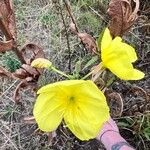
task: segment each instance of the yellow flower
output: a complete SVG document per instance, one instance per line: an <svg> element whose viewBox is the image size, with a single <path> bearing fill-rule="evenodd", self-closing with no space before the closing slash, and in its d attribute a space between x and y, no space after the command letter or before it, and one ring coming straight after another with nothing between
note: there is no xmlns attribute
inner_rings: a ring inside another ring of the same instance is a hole
<svg viewBox="0 0 150 150"><path fill-rule="evenodd" d="M132 63L136 61L137 60L137 56L134 48L131 46L123 42L122 41L121 37L116 37L112 40L109 29L107 28L106 28L103 35L101 43L101 56L102 62L104 67L108 68L109 70L121 79L126 80L138 80L143 78L144 77L144 73L136 69L134 69Z"/></svg>
<svg viewBox="0 0 150 150"><path fill-rule="evenodd" d="M43 58L38 58L34 60L33 60L31 64L32 67L39 68L48 68L52 67L52 63L48 60Z"/></svg>
<svg viewBox="0 0 150 150"><path fill-rule="evenodd" d="M107 121L109 118L109 108L108 108L104 94L102 93L92 81L76 80L65 80L67 81L62 81L50 84L43 87L38 91L39 96L38 97L34 107L33 113L36 121L39 127L42 131L49 132L55 130L60 124L62 120L63 119L64 119L66 126L71 130L73 134L81 140L88 140L96 137L103 123Z"/></svg>

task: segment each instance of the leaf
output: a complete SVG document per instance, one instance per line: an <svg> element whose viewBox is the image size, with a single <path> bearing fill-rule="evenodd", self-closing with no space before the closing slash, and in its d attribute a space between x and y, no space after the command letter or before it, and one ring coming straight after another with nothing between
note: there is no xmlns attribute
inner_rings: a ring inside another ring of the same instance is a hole
<svg viewBox="0 0 150 150"><path fill-rule="evenodd" d="M126 127L127 128L128 127L129 129L130 125L128 122L126 122L121 121L117 123L118 126L122 128Z"/></svg>
<svg viewBox="0 0 150 150"><path fill-rule="evenodd" d="M25 64L23 64L20 69L17 69L13 74L13 76L18 78L21 79L25 79L29 77L33 79L31 80L34 80L34 82L37 82L39 77L41 74L39 71L36 71L38 70L29 65Z"/></svg>
<svg viewBox="0 0 150 150"><path fill-rule="evenodd" d="M79 33L77 34L78 36L85 45L87 49L92 51L92 52L96 53L96 50L97 48L95 39L89 34L85 33Z"/></svg>
<svg viewBox="0 0 150 150"><path fill-rule="evenodd" d="M150 127L148 127L143 130L144 136L148 139L146 140L150 140Z"/></svg>
<svg viewBox="0 0 150 150"><path fill-rule="evenodd" d="M72 22L71 22L70 26L70 30L79 37L82 43L86 48L87 49L95 53L96 53L97 48L96 41L90 34L78 32L78 31L75 24Z"/></svg>
<svg viewBox="0 0 150 150"><path fill-rule="evenodd" d="M133 86L131 89L131 90L136 96L140 96L144 98L143 99L145 100L145 103L149 103L149 97L147 92L142 88L137 86Z"/></svg>
<svg viewBox="0 0 150 150"><path fill-rule="evenodd" d="M109 23L109 28L112 36L114 37L118 36L122 36L125 32L129 30L134 23L137 18L137 13L139 9L139 0L133 0L135 3L135 7L133 11L131 4L131 0L111 0L109 4L108 13L111 18L110 22Z"/></svg>
<svg viewBox="0 0 150 150"><path fill-rule="evenodd" d="M28 78L25 79L27 80L22 80L17 86L14 92L13 97L13 98L18 105L20 102L21 97L19 93L22 88L24 89L28 87L33 90L37 88L37 86L36 82L32 82L33 78L32 80L32 77L28 77Z"/></svg>
<svg viewBox="0 0 150 150"><path fill-rule="evenodd" d="M19 69L17 69L13 74L13 76L19 78L20 79L24 79L30 75L28 73L25 69L21 68Z"/></svg>
<svg viewBox="0 0 150 150"><path fill-rule="evenodd" d="M18 85L15 90L14 92L14 96L13 97L17 104L18 103L19 103L21 98L19 94L20 89L22 88L29 87L33 89L36 89L37 85L37 81L38 81L40 75L42 74L43 70L44 69L36 69L31 66L31 63L34 59L39 58L44 58L44 53L43 49L36 45L31 43L28 44L27 44L21 49L21 53L26 63L27 64L23 64L20 69L17 69L16 72L13 73L13 76L18 78L22 80Z"/></svg>
<svg viewBox="0 0 150 150"><path fill-rule="evenodd" d="M39 72L34 68L29 65L25 64L24 65L23 63L22 68L27 71L25 72L29 72L27 73L33 76L33 78L39 75Z"/></svg>
<svg viewBox="0 0 150 150"><path fill-rule="evenodd" d="M75 73L77 77L78 77L81 70L81 65L82 61L80 60L76 62L75 67Z"/></svg>
<svg viewBox="0 0 150 150"><path fill-rule="evenodd" d="M98 56L93 56L91 60L90 59L84 67L83 70L87 68L93 64L98 60Z"/></svg>
<svg viewBox="0 0 150 150"><path fill-rule="evenodd" d="M29 44L25 44L21 49L22 50L20 50L26 62L26 64L31 64L32 61L37 58L45 58L43 49L37 45L32 43L27 43Z"/></svg>
<svg viewBox="0 0 150 150"><path fill-rule="evenodd" d="M31 43L26 44L21 50L21 53L26 63L27 64L23 64L20 69L17 69L16 72L13 73L14 76L20 79L24 79L28 77L32 77L34 81L37 81L40 75L43 71L43 69L36 69L32 67L31 68L31 63L34 59L39 58L44 58L44 53L43 49L36 45Z"/></svg>
<svg viewBox="0 0 150 150"><path fill-rule="evenodd" d="M25 88L28 84L26 80L22 80L17 86L14 92L13 97L13 98L17 104L18 104L21 98L19 94L19 92L21 88Z"/></svg>
<svg viewBox="0 0 150 150"><path fill-rule="evenodd" d="M77 26L77 24L75 20L75 16L74 18L73 14L71 10L71 7L69 1L64 1L67 11L71 19L70 28L71 32L72 32L78 36L80 38L81 42L85 47L87 49L95 53L96 53L97 47L95 39L89 34L85 33L83 33L79 32L79 30Z"/></svg>

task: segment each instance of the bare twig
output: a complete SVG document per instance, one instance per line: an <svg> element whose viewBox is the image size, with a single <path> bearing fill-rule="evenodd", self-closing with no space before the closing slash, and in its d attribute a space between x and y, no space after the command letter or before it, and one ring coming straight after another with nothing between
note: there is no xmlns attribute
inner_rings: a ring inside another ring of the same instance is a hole
<svg viewBox="0 0 150 150"><path fill-rule="evenodd" d="M18 50L16 42L13 36L9 30L10 30L6 25L6 23L4 21L3 16L0 16L0 28L2 32L6 38L7 41L12 41L12 42L11 46L12 44L12 49L10 50L14 51L18 58L21 62L23 65L25 62L25 61L20 51ZM5 50L6 52L7 50L8 49ZM4 50L2 51L3 53L4 51Z"/></svg>
<svg viewBox="0 0 150 150"><path fill-rule="evenodd" d="M65 5L68 12L73 23L74 23L76 31L79 32L75 19L73 15L72 14L71 8L70 4L68 0L64 0Z"/></svg>
<svg viewBox="0 0 150 150"><path fill-rule="evenodd" d="M60 14L64 27L65 33L67 44L68 51L69 53L68 52L69 57L68 64L69 73L73 72L71 70L71 50L69 40L69 35L67 29L67 27L64 16L63 17L63 13L60 2L58 1L59 6Z"/></svg>
<svg viewBox="0 0 150 150"><path fill-rule="evenodd" d="M68 13L71 19L70 28L70 30L80 38L81 42L81 43L84 47L86 51L89 50L90 50L95 53L96 53L96 48L97 50L96 46L96 42L94 38L90 35L86 33L81 33L78 28L77 25L77 24L71 10L71 7L68 1L69 0L64 0L65 5Z"/></svg>
<svg viewBox="0 0 150 150"><path fill-rule="evenodd" d="M107 24L108 23L108 19L107 21L106 18L100 14L90 6L88 7L92 10L90 11L94 11L92 12L97 15L99 17Z"/></svg>

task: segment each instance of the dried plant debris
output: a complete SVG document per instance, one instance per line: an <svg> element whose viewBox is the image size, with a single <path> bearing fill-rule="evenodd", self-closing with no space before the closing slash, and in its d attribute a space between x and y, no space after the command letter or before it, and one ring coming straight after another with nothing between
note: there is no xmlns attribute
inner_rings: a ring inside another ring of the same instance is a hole
<svg viewBox="0 0 150 150"><path fill-rule="evenodd" d="M32 67L30 66L32 65L30 65L33 60L37 58L44 58L44 52L42 48L32 43L29 43L27 44L20 50L23 57L26 63L27 64L23 64L20 69L17 69L15 73L13 73L14 76L21 79L25 79L29 77L31 77L33 81L37 81L39 77L43 70L41 69L36 69Z"/></svg>
<svg viewBox="0 0 150 150"><path fill-rule="evenodd" d="M44 54L43 49L36 45L31 43L26 44L21 50L18 50L16 42L16 30L15 17L12 4L12 0L1 0L0 3L0 29L4 36L5 37L1 39L7 39L5 40L0 41L0 52L5 52L9 50L11 50L17 54L18 58L22 63L22 64L21 68L17 69L16 72L12 73L1 67L0 68L0 75L2 76L14 78L18 78L22 80L20 84L17 86L13 96L17 103L18 103L20 99L19 94L19 90L22 88L24 88L30 85L32 85L31 87L34 89L38 80L38 79L42 72L42 69L36 69L30 66L31 63L34 59L39 58L43 58L44 56Z"/></svg>
<svg viewBox="0 0 150 150"><path fill-rule="evenodd" d="M26 78L26 79L21 81L17 86L13 94L13 98L17 104L22 103L20 102L21 98L20 93L19 93L21 89L30 88L32 92L32 89L34 92L37 88L37 86L36 82L33 82L31 77L30 77Z"/></svg>
<svg viewBox="0 0 150 150"><path fill-rule="evenodd" d="M14 13L13 8L12 0L1 0L0 3L0 26L4 35L5 35L7 40L16 39L16 30L15 17Z"/></svg>
<svg viewBox="0 0 150 150"><path fill-rule="evenodd" d="M0 67L0 76L2 77L3 76L12 78L12 74L4 68L2 67Z"/></svg>
<svg viewBox="0 0 150 150"><path fill-rule="evenodd" d="M12 49L14 44L13 45L13 40L8 40L10 41L6 41L4 42L0 41L0 52L5 52L7 50L11 50Z"/></svg>
<svg viewBox="0 0 150 150"><path fill-rule="evenodd" d="M125 104L124 113L123 111L124 115L130 115L128 116L135 115L142 113L145 113L149 111L150 103L150 98L147 91L146 91L142 88L138 86L133 86L127 93L128 97L127 98L129 99L127 103Z"/></svg>
<svg viewBox="0 0 150 150"><path fill-rule="evenodd" d="M33 60L37 58L44 58L44 53L42 49L38 46L34 44L30 43L28 44L27 44L21 49L22 55L23 56L25 61L26 61L26 64L23 64L19 70L18 68L14 74L13 72L13 76L18 78L22 80L20 84L17 86L13 96L15 101L17 102L15 103L19 103L20 99L21 99L19 95L19 92L21 88L29 87L34 90L37 88L37 84L39 77L43 71L43 69L36 69L32 67L30 66L32 65L30 65ZM30 53L30 58L27 58L27 55L29 51Z"/></svg>
<svg viewBox="0 0 150 150"><path fill-rule="evenodd" d="M34 118L34 116L27 116L29 117L24 117L24 119L23 119L26 124L35 124L36 122Z"/></svg>
<svg viewBox="0 0 150 150"><path fill-rule="evenodd" d="M5 38L3 38L3 41L0 41L0 52L4 52L4 51L13 49L14 45L15 45L16 35L16 30L15 17L13 9L12 0L1 0L0 3L0 27L1 31L3 34Z"/></svg>
<svg viewBox="0 0 150 150"><path fill-rule="evenodd" d="M112 36L114 37L118 36L122 36L125 32L129 30L130 28L134 23L138 16L137 13L139 9L139 0L133 0L135 2L135 6L133 10L131 4L132 0L115 0L111 0L109 4L108 13L111 19L109 23L109 28Z"/></svg>
<svg viewBox="0 0 150 150"><path fill-rule="evenodd" d="M96 50L97 48L95 39L89 34L85 33L78 32L78 30L76 28L74 23L72 21L70 25L70 30L79 37L83 44L85 45L86 49L87 49L95 53L96 53Z"/></svg>
<svg viewBox="0 0 150 150"><path fill-rule="evenodd" d="M75 18L72 13L71 8L71 7L68 1L64 1L66 8L67 11L71 19L70 28L71 32L77 35L80 39L82 43L85 47L86 49L91 51L95 53L96 53L97 46L96 45L96 41L90 34L79 32L79 30L77 26L77 24L75 20Z"/></svg>
<svg viewBox="0 0 150 150"><path fill-rule="evenodd" d="M37 58L44 58L44 54L43 49L39 46L33 43L29 43L27 44L26 44L22 47L20 51L21 51L22 56L23 56L26 63L27 64L31 64L32 61Z"/></svg>
<svg viewBox="0 0 150 150"><path fill-rule="evenodd" d="M123 105L124 107L123 102L121 95L119 93L110 91L111 90L106 90L105 93L109 107L110 107L110 110L112 117L117 117L121 116L123 111Z"/></svg>
<svg viewBox="0 0 150 150"><path fill-rule="evenodd" d="M30 65L33 60L37 58L44 58L44 54L43 49L36 45L32 43L29 43L24 46L23 47L20 51L22 56L25 61L25 64L22 64L21 68L17 69L16 71L12 73L1 67L0 68L0 75L3 76L15 78L20 79L21 81L16 88L16 91L15 89L13 97L17 104L18 103L19 103L21 98L19 94L19 91L23 88L29 87L34 90L37 88L37 84L39 77L43 71L43 69L36 69L32 67Z"/></svg>

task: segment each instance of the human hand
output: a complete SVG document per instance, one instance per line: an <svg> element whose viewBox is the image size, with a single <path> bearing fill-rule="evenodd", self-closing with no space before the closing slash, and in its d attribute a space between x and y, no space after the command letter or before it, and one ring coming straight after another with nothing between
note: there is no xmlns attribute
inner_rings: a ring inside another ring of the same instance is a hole
<svg viewBox="0 0 150 150"><path fill-rule="evenodd" d="M108 121L103 124L103 126L100 131L96 138L97 139L101 141L104 145L107 150L117 150L115 149L122 150L134 150L121 135L120 136L119 130L116 123L115 122L111 117Z"/></svg>
<svg viewBox="0 0 150 150"><path fill-rule="evenodd" d="M97 134L97 139L100 139L101 141L102 136L108 131L113 131L117 133L119 133L119 131L118 127L113 119L110 117L110 119L108 121L104 123L102 128L98 135Z"/></svg>

